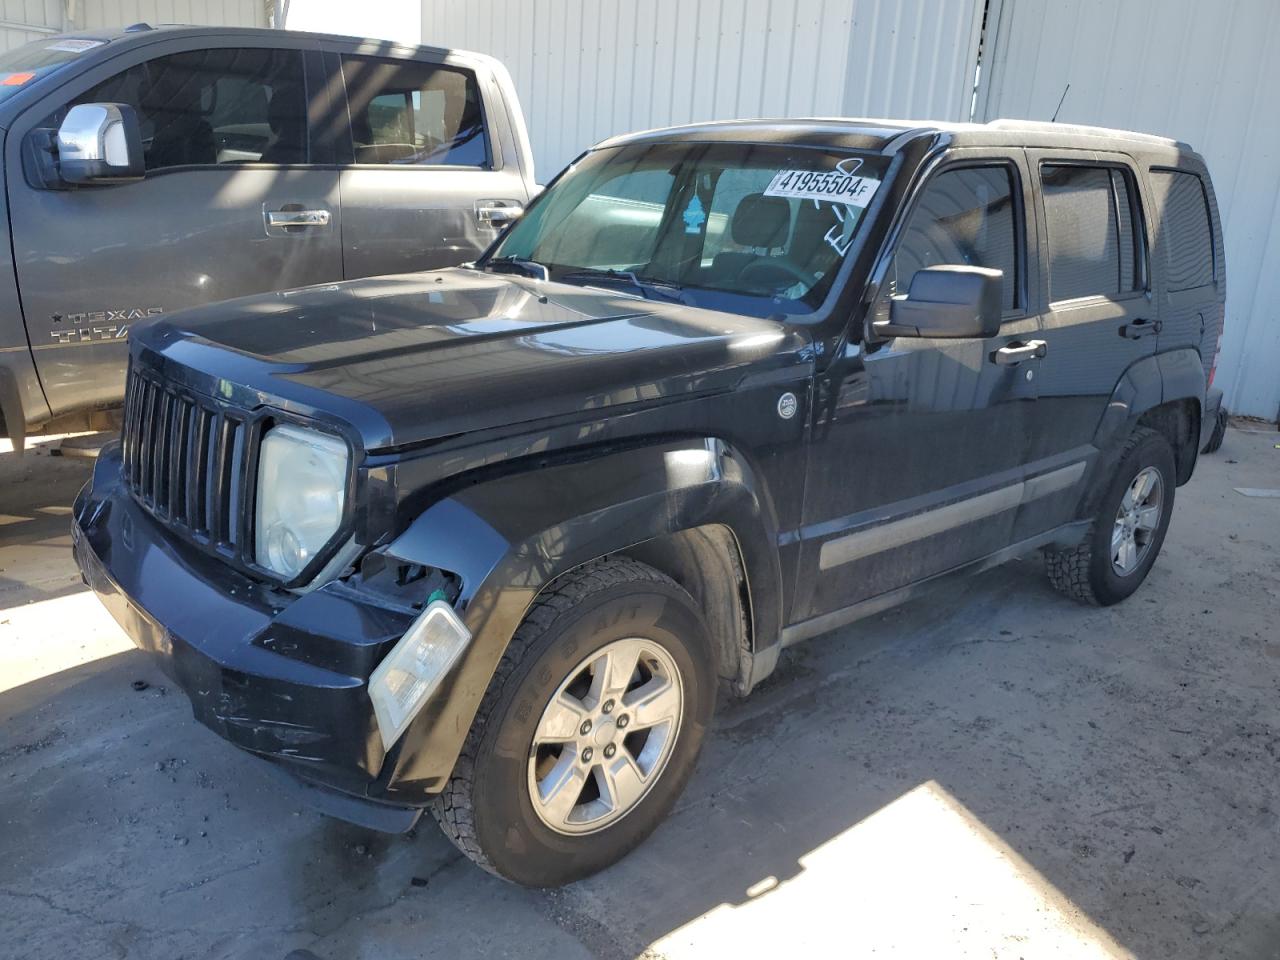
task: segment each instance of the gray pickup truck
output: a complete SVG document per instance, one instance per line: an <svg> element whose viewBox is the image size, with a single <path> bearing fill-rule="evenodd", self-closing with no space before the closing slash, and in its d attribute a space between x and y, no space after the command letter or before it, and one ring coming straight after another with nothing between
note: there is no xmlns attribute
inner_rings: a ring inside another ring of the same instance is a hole
<svg viewBox="0 0 1280 960"><path fill-rule="evenodd" d="M152 27L141 24L118 31L48 37L0 54L0 132L5 190L0 191L0 221L9 232L0 267L0 426L20 449L29 431L118 405L123 401L129 327L140 319L229 298L334 281L450 266L473 259L520 213L536 189L527 133L510 77L502 64L479 54L292 32L228 28Z"/></svg>

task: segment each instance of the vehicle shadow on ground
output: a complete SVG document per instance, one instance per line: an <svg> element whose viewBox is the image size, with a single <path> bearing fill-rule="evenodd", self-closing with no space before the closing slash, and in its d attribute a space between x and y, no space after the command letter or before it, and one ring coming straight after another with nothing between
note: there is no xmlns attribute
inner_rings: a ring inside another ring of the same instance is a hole
<svg viewBox="0 0 1280 960"><path fill-rule="evenodd" d="M1280 937L1277 770L1280 753L1280 650L1272 622L1280 584L1274 549L1280 514L1234 524L1233 502L1216 488L1200 495L1199 520L1179 519L1151 578L1129 602L1104 610L1077 606L1050 591L1035 558L938 587L919 601L789 651L776 675L747 701L722 703L698 772L668 822L617 867L560 891L524 891L470 866L425 819L414 836L387 837L331 821L305 808L256 760L226 745L192 720L187 699L142 655L130 650L0 691L0 942L22 944L30 957L272 958L306 947L323 960L441 956L587 957L700 956L741 937L791 944L790 955L845 955L873 942L886 953L885 912L904 937L934 923L945 935L941 951L1032 957L1047 953L1034 912L1057 912L1076 939L1073 955L1119 950L1164 958L1215 956L1275 957ZM1008 862L1016 882L985 886L987 851ZM916 802L923 790L952 804L941 829L917 816L940 807ZM979 840L948 847L956 823Z"/></svg>
<svg viewBox="0 0 1280 960"><path fill-rule="evenodd" d="M928 599L794 650L778 675L748 701L723 708L698 775L673 819L627 861L562 893L574 931L601 956L635 957L656 940L655 953L688 956L744 926L768 944L770 927L751 915L791 885L798 891L774 915L797 946L840 951L885 928L877 910L893 913L901 933L878 946L923 942L917 928L937 924L942 952L1004 948L1009 956L1040 955L1051 945L1080 956L1132 951L1140 956L1276 956L1280 916L1264 890L1274 889L1278 744L1275 655L1260 632L1230 639L1252 645L1263 670L1204 651L1205 629L1172 611L1171 593L1195 596L1208 590L1163 566L1128 604L1104 610L1079 607L1049 590L1037 558L936 588ZM923 786L957 803L963 812L945 830L987 834L992 855L1008 859L1017 882L983 887L983 875L968 839L952 844L929 822L904 832L901 819L882 816ZM990 903L1011 893L1035 894L1061 913L1066 939L1021 936L1041 929L1028 908ZM742 915L677 934L692 919L726 908ZM1238 876L1214 866L1235 862Z"/></svg>
<svg viewBox="0 0 1280 960"><path fill-rule="evenodd" d="M0 452L0 609L68 595L82 589L79 577L67 561L70 542L71 504L91 472L93 461L51 455L57 448L57 441L35 442L21 457L11 451Z"/></svg>

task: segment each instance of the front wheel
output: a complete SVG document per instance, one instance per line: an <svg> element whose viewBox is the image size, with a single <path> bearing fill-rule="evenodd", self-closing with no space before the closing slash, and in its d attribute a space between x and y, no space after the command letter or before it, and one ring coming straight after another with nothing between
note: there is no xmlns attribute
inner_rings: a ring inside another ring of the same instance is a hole
<svg viewBox="0 0 1280 960"><path fill-rule="evenodd" d="M1167 440L1160 434L1147 428L1137 428L1122 449L1118 466L1102 498L1085 541L1066 551L1046 552L1046 570L1053 585L1064 594L1087 603L1106 606L1127 598L1141 585L1158 556L1171 519L1176 479L1173 452Z"/></svg>
<svg viewBox="0 0 1280 960"><path fill-rule="evenodd" d="M706 628L695 602L678 585L654 569L629 559L594 563L559 580L539 597L512 641L483 700L450 781L431 808L446 835L473 861L499 876L531 887L557 886L584 877L615 862L645 839L667 814L690 777L715 704L715 677Z"/></svg>

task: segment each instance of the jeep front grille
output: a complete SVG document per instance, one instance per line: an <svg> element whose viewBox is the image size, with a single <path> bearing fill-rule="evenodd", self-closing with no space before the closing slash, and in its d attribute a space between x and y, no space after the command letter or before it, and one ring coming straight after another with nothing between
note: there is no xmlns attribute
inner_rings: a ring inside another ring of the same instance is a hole
<svg viewBox="0 0 1280 960"><path fill-rule="evenodd" d="M217 552L238 554L249 524L242 518L246 496L247 422L214 402L180 392L131 365L127 386L122 437L124 478L135 499L159 521Z"/></svg>

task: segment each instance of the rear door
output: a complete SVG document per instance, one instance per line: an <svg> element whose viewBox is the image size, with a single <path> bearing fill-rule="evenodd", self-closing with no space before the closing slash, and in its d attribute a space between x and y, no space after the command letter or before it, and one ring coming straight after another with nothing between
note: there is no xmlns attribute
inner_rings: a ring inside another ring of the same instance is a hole
<svg viewBox="0 0 1280 960"><path fill-rule="evenodd" d="M105 63L26 111L7 140L5 165L17 277L38 371L54 414L122 400L127 329L141 318L227 298L342 278L337 176L317 122L328 110L318 54L280 36L253 42L204 37L194 50L190 41L162 41ZM24 168L21 151L31 130L56 128L70 104L102 101L132 104L142 127L147 176L139 181L61 190L36 188ZM310 225L288 226L288 218L304 214Z"/></svg>
<svg viewBox="0 0 1280 960"><path fill-rule="evenodd" d="M1157 287L1163 325L1157 340L1159 352L1191 347L1200 353L1206 376L1210 375L1222 329L1225 287L1221 262L1221 240L1214 228L1208 185L1197 170L1153 167L1148 174L1152 198L1152 218L1155 225L1155 255L1162 266Z"/></svg>
<svg viewBox="0 0 1280 960"><path fill-rule="evenodd" d="M1096 453L1091 441L1118 382L1129 366L1155 353L1159 328L1148 257L1149 244L1141 193L1129 157L1101 152L1030 150L1029 164L1039 183L1041 246L1046 267L1039 292L1044 308L1040 337L1048 344L1041 370L1037 422L1032 432L1030 455L1033 469L1076 470L1082 477L1088 460ZM1075 483L1044 499L1036 509L1023 511L1018 520L1018 537L1030 536L1071 520L1080 495Z"/></svg>
<svg viewBox="0 0 1280 960"><path fill-rule="evenodd" d="M346 92L350 123L341 179L344 214L343 236L346 278L354 278L451 266L477 257L529 200L524 178L515 157L501 95L488 70L454 57L393 58L346 51L325 54L331 69L336 71Z"/></svg>
<svg viewBox="0 0 1280 960"><path fill-rule="evenodd" d="M851 343L819 378L802 529L801 572L793 620L820 617L995 552L1010 544L1015 514L1025 493L1023 478L1030 425L1034 422L1040 358L1007 361L1038 338L1038 322L1027 293L1035 288L1034 217L1028 227L1026 173L1021 151L955 150L918 192L889 258L874 311L886 316L889 296L906 292L917 269L949 263L996 268L1005 274L1001 331L991 338L949 339L902 337L872 345Z"/></svg>

